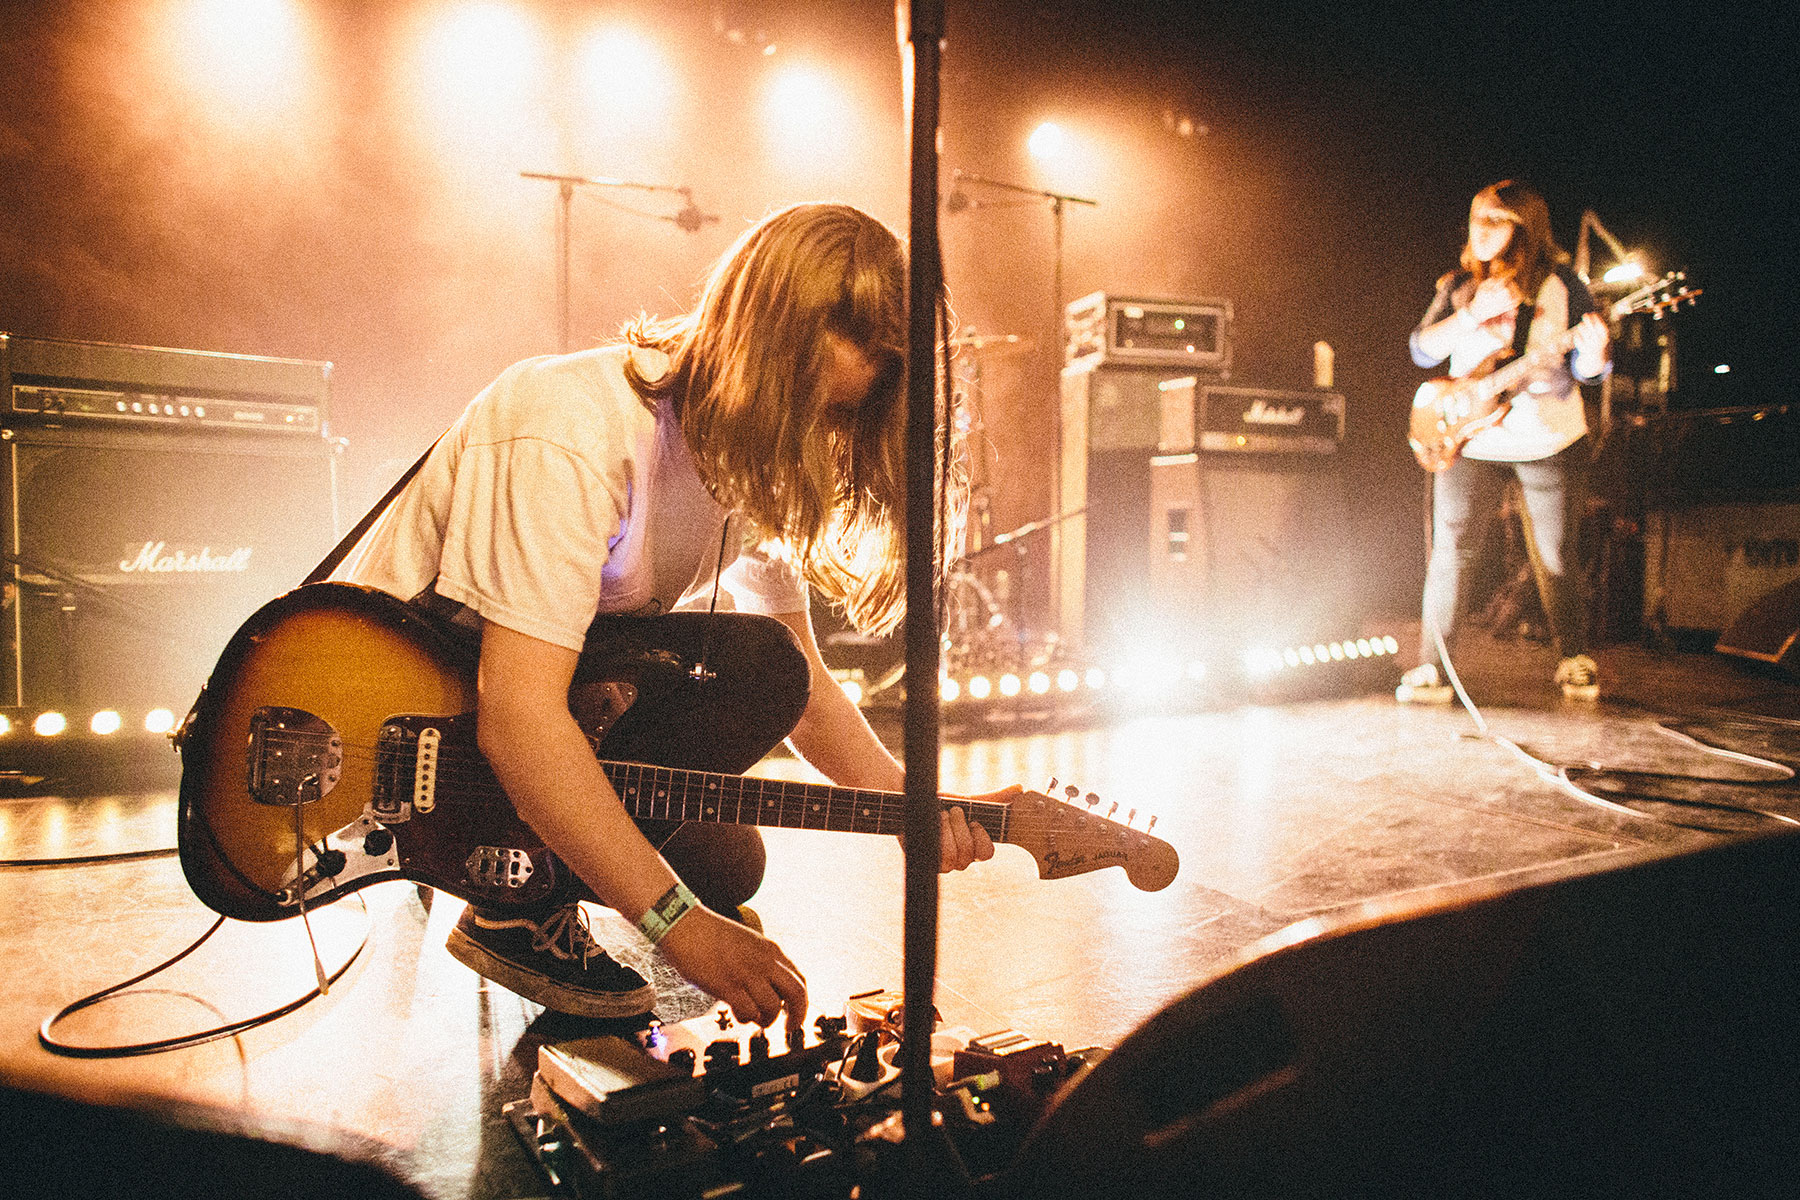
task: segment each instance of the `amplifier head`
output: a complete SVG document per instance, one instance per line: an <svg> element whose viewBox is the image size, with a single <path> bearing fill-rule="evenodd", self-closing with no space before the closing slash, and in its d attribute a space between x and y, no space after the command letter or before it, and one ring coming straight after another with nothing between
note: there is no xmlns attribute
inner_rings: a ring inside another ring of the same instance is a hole
<svg viewBox="0 0 1800 1200"><path fill-rule="evenodd" d="M1224 300L1186 300L1120 297L1098 291L1069 304L1066 310L1066 362L1069 366L1101 363L1172 367L1224 374L1230 367L1231 302Z"/></svg>

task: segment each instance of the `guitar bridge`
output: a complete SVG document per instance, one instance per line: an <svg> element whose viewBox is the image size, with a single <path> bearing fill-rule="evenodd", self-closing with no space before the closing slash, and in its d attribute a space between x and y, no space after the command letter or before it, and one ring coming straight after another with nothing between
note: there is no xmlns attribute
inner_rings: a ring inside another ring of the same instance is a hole
<svg viewBox="0 0 1800 1200"><path fill-rule="evenodd" d="M247 753L247 791L256 803L272 806L297 806L311 803L330 793L339 781L343 758L342 738L324 719L300 709L266 705L252 713Z"/></svg>
<svg viewBox="0 0 1800 1200"><path fill-rule="evenodd" d="M471 882L486 887L512 890L524 887L535 871L528 852L514 848L489 846L477 846L466 861L465 868Z"/></svg>

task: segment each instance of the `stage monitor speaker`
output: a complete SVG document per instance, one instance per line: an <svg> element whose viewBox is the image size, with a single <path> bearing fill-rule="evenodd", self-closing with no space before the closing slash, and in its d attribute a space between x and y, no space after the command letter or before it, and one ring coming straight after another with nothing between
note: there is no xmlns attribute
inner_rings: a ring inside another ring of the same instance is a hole
<svg viewBox="0 0 1800 1200"><path fill-rule="evenodd" d="M1719 638L1714 648L1720 653L1774 667L1791 676L1800 676L1800 651L1796 648L1800 639L1800 579L1794 579L1776 588L1752 604L1737 617Z"/></svg>
<svg viewBox="0 0 1800 1200"><path fill-rule="evenodd" d="M1061 1095L1019 1152L1001 1195L1020 1198L1357 1197L1791 1196L1800 1144L1800 1023L1794 1019L1800 960L1800 836L1784 833L1683 852L1639 851L1621 862L1557 864L1514 881L1461 884L1432 901L1381 901L1276 934L1239 964L1159 1012Z"/></svg>
<svg viewBox="0 0 1800 1200"><path fill-rule="evenodd" d="M60 1200L308 1200L324 1196L363 1200L422 1200L424 1193L398 1176L393 1148L340 1130L294 1122L258 1122L237 1111L162 1098L129 1104L88 1104L66 1097L0 1086L0 1119L7 1133L0 1145L0 1188L15 1197L56 1197Z"/></svg>
<svg viewBox="0 0 1800 1200"><path fill-rule="evenodd" d="M1647 512L1645 525L1644 618L1649 628L1664 631L1701 631L1715 634L1731 626L1751 605L1785 583L1800 578L1800 502L1740 502Z"/></svg>
<svg viewBox="0 0 1800 1200"><path fill-rule="evenodd" d="M185 713L237 625L264 602L299 583L338 537L334 448L322 439L23 428L5 430L0 453L0 487L7 498L4 675L0 677L0 705L18 710L63 710L72 725L97 710L117 710L131 729L152 708Z"/></svg>

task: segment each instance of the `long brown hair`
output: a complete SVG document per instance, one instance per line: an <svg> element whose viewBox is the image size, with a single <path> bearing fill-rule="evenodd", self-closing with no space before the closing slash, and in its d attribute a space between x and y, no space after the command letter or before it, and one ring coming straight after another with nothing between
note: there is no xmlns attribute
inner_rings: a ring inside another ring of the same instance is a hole
<svg viewBox="0 0 1800 1200"><path fill-rule="evenodd" d="M1473 198L1470 211L1483 206L1498 209L1514 222L1514 233L1504 250L1491 261L1483 262L1475 258L1471 245L1466 240L1461 256L1461 265L1478 283L1487 278L1511 279L1528 302L1533 299L1555 266L1568 262L1570 257L1554 240L1547 203L1535 189L1524 183L1512 180L1505 180L1486 187Z"/></svg>
<svg viewBox="0 0 1800 1200"><path fill-rule="evenodd" d="M661 322L642 316L625 327L627 342L668 355L668 371L650 379L634 361L626 369L630 384L647 402L670 399L705 482L719 502L744 514L794 555L805 577L862 629L884 633L896 627L904 611L905 406L902 402L906 333L904 248L891 230L858 209L838 204L801 204L772 214L747 231L712 269L693 311ZM876 384L850 421L821 412L818 383L828 351L827 333L844 339L867 355L878 371Z"/></svg>

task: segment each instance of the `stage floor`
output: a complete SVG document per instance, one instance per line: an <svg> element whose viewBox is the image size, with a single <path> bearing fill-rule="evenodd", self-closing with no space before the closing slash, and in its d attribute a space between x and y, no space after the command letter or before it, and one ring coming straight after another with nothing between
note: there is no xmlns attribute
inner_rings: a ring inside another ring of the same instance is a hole
<svg viewBox="0 0 1800 1200"><path fill-rule="evenodd" d="M1606 699L1597 705L1565 704L1550 685L1551 652L1523 642L1481 642L1462 651L1462 671L1491 731L1551 765L1607 769L1581 778L1614 807L1578 798L1506 746L1480 736L1462 708L1411 709L1394 704L1387 672L1356 694L1138 716L947 741L941 764L945 791L979 792L1014 782L1040 788L1052 774L1146 819L1181 854L1180 876L1162 892L1137 892L1118 869L1047 882L1018 848L943 881L938 1003L945 1022L987 1032L1007 1027L1073 1048L1110 1044L1289 924L1375 899L1430 895L1446 885L1656 849L1679 852L1800 817L1800 793L1786 771L1705 751L1684 733L1782 763L1800 761L1800 688L1717 656L1619 646L1601 652ZM487 985L441 948L462 905L445 896L428 906L411 884L381 884L313 915L313 933L328 968L367 946L327 997L241 1036L162 1055L96 1060L53 1056L37 1044L38 1024L65 1003L148 968L186 945L213 921L168 856L79 865L0 869L0 941L8 971L0 1008L0 1082L97 1101L163 1098L214 1106L267 1130L320 1125L370 1138L393 1167L432 1197L524 1197L548 1192L499 1110L526 1093L538 1044L594 1031ZM770 829L768 879L753 906L809 979L814 1013L841 1013L848 994L901 986L901 852L889 838ZM312 987L312 956L300 921L231 924L191 958L133 993L63 1022L59 1035L86 1044L152 1041L276 1008ZM0 858L11 860L126 852L171 844L174 794L164 789L87 795L20 794L0 800ZM674 987L664 992L671 1016L704 1011L704 999ZM758 772L804 778L801 763L772 758Z"/></svg>

